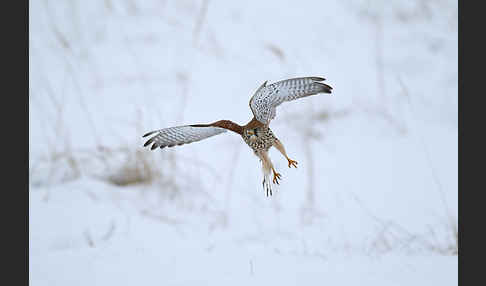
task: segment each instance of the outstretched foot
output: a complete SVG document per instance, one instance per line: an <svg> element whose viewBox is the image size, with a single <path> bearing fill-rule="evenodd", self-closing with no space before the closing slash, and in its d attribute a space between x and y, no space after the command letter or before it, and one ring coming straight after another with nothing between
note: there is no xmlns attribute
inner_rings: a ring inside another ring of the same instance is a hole
<svg viewBox="0 0 486 286"><path fill-rule="evenodd" d="M294 166L296 169L297 167L298 162L291 159L287 158L288 162L288 167L291 168L291 166Z"/></svg>
<svg viewBox="0 0 486 286"><path fill-rule="evenodd" d="M281 174L277 173L278 172L273 171L273 175L274 175L273 179L273 183L275 184L279 184L279 181L277 180L281 179Z"/></svg>

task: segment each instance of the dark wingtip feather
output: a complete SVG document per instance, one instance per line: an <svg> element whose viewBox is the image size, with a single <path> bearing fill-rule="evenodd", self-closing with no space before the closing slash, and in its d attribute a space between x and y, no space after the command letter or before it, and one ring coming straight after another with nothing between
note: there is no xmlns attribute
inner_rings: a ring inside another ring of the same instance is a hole
<svg viewBox="0 0 486 286"><path fill-rule="evenodd" d="M156 144L158 143L154 143L151 147L151 150L153 150L159 147L160 146Z"/></svg>
<svg viewBox="0 0 486 286"><path fill-rule="evenodd" d="M317 82L321 81L325 81L325 78L319 77L309 77L314 81L319 81Z"/></svg>
<svg viewBox="0 0 486 286"><path fill-rule="evenodd" d="M152 138L148 140L143 146L145 147L152 143L154 140L154 138Z"/></svg>
<svg viewBox="0 0 486 286"><path fill-rule="evenodd" d="M331 94L332 92L332 87L326 84L318 82L314 83L318 85L319 85L322 89L321 93L322 92Z"/></svg>
<svg viewBox="0 0 486 286"><path fill-rule="evenodd" d="M154 131L152 131L147 133L142 136L142 138L146 137L157 132L158 130Z"/></svg>

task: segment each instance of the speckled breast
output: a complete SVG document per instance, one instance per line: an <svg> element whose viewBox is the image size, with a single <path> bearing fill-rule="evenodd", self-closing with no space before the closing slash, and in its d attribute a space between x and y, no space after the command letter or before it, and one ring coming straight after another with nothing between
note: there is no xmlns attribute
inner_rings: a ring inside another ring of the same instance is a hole
<svg viewBox="0 0 486 286"><path fill-rule="evenodd" d="M270 128L266 127L260 127L262 128L253 129L255 135L251 135L244 133L242 136L244 140L254 151L254 152L261 151L268 151L273 144L277 139L274 135Z"/></svg>

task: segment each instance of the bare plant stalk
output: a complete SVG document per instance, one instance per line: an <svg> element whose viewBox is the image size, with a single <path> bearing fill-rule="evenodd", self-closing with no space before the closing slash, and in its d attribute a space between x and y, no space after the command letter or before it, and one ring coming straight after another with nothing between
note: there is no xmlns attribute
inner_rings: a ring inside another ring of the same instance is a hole
<svg viewBox="0 0 486 286"><path fill-rule="evenodd" d="M209 2L209 0L203 0L203 1L195 26L193 34L193 42L194 46L196 46L202 26L206 18Z"/></svg>
<svg viewBox="0 0 486 286"><path fill-rule="evenodd" d="M308 162L308 170L307 174L308 180L308 185L306 193L306 203L309 208L313 209L315 199L314 180L314 161L311 143L311 138L306 138L304 145L305 152Z"/></svg>
<svg viewBox="0 0 486 286"><path fill-rule="evenodd" d="M452 215L446 199L441 181L439 179L431 159L429 151L427 147L424 139L420 131L416 127L417 134L418 139L419 137L420 144L426 156L426 160L431 172L434 181L437 187L438 193L439 191L439 196L451 225L453 231L457 234L457 229L455 221ZM415 126L416 126L414 109L407 87L403 83L400 77L398 79L400 85L407 100L412 116L413 121Z"/></svg>
<svg viewBox="0 0 486 286"><path fill-rule="evenodd" d="M228 185L226 189L225 199L224 206L224 216L223 227L227 227L229 223L230 204L231 200L231 193L232 188L231 187L233 181L234 175L234 169L236 168L230 168L229 174L228 177ZM237 146L236 144L234 151L232 161L233 166L235 165L239 157L240 151L240 144L238 144Z"/></svg>
<svg viewBox="0 0 486 286"><path fill-rule="evenodd" d="M184 72L178 72L176 76L178 86L181 86L182 89L181 94L181 108L178 120L181 124L184 118L184 113L187 101L189 89L189 84L190 76L188 75Z"/></svg>
<svg viewBox="0 0 486 286"><path fill-rule="evenodd" d="M83 233L85 239L87 243L90 247L94 247L95 245L94 241L88 229L86 229Z"/></svg>
<svg viewBox="0 0 486 286"><path fill-rule="evenodd" d="M375 32L376 42L375 40L376 47L376 51L375 58L376 56L377 74L377 83L380 99L381 100L385 100L385 89L384 66L384 52L383 43L384 33L382 17L381 15L377 15L374 19L375 19L374 23L376 28Z"/></svg>
<svg viewBox="0 0 486 286"><path fill-rule="evenodd" d="M71 47L72 46L67 37L63 34L59 28L59 24L56 23L55 18L57 18L53 14L47 1L45 1L45 8L48 15L48 24L53 33L56 37L64 50L60 52L65 62L67 73L70 76L79 97L78 97L81 107L86 114L87 123L92 130L95 141L97 145L101 145L101 141L97 131L96 126L87 105L84 100L84 95L81 86L78 81L78 77L76 75L76 70L70 60L76 57ZM82 35L79 29L81 25L79 19L79 10L75 2L69 2L69 6L72 14L73 27L78 38L78 46L82 41Z"/></svg>
<svg viewBox="0 0 486 286"><path fill-rule="evenodd" d="M308 124L309 128L306 133L306 139L305 150L307 158L309 163L308 174L308 184L307 195L306 197L308 206L313 210L314 208L315 195L314 180L314 158L312 149L312 145L313 133L310 126L313 126L313 124ZM312 120L314 112L313 104L309 103L308 106L310 116L308 120Z"/></svg>
<svg viewBox="0 0 486 286"><path fill-rule="evenodd" d="M314 161L312 147L313 131L311 128L312 124L306 124L303 135L303 143L306 156L308 162L308 166L307 179L308 184L306 192L306 197L302 209L304 217L303 218L304 222L308 221L306 220L306 213L309 217L309 222L312 223L313 217L315 214L315 199L314 176ZM308 114L311 116L308 118L313 119L313 105L309 103L308 108Z"/></svg>

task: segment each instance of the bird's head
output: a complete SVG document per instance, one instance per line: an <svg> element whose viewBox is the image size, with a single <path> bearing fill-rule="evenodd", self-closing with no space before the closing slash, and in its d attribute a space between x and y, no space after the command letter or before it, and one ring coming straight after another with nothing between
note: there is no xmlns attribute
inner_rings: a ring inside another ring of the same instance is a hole
<svg viewBox="0 0 486 286"><path fill-rule="evenodd" d="M252 141L256 140L257 138L256 134L255 129L248 129L250 130L246 130L245 133L246 137L250 139Z"/></svg>

